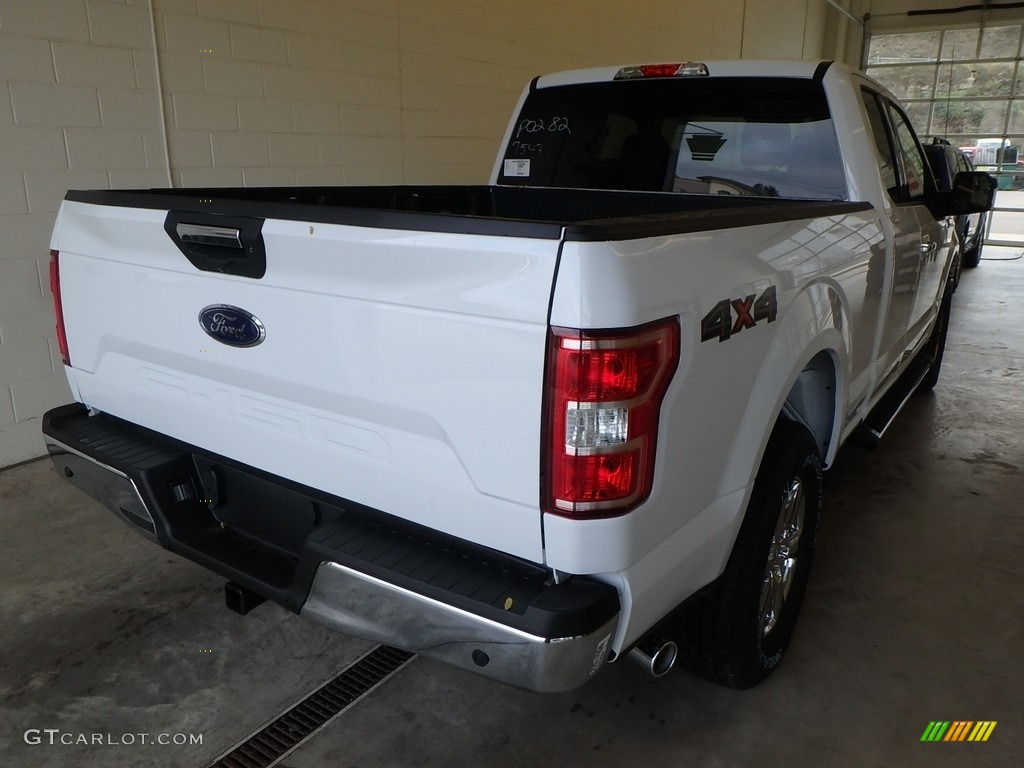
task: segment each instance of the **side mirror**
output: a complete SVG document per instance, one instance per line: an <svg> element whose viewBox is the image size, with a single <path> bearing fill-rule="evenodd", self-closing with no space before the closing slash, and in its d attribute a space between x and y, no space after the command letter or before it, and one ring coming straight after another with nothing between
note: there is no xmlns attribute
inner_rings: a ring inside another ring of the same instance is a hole
<svg viewBox="0 0 1024 768"><path fill-rule="evenodd" d="M930 210L938 218L984 212L993 208L995 194L998 184L995 178L985 172L960 172L954 178L951 192L937 192L930 196Z"/></svg>
<svg viewBox="0 0 1024 768"><path fill-rule="evenodd" d="M954 203L961 209L958 213L977 213L991 210L998 185L996 178L984 172L960 172L954 179L953 187Z"/></svg>

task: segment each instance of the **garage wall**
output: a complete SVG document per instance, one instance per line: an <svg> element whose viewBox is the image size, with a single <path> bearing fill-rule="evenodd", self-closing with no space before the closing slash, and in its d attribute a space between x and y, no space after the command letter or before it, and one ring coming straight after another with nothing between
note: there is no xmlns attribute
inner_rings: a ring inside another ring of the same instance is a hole
<svg viewBox="0 0 1024 768"><path fill-rule="evenodd" d="M45 409L70 399L54 343L53 311L48 288L48 241L58 203L68 187L146 186L165 183L156 104L151 35L145 10L115 3L86 3L82 0L7 1L0 4L0 466L42 453L38 417Z"/></svg>
<svg viewBox="0 0 1024 768"><path fill-rule="evenodd" d="M684 58L819 57L825 44L826 0L720 0L711 4L695 0L589 0L583 13L577 0L235 0L0 0L0 467L42 454L38 416L50 407L70 400L54 341L47 250L55 212L67 188L233 185L450 183L485 182L502 130L522 86L538 72L598 64Z"/></svg>

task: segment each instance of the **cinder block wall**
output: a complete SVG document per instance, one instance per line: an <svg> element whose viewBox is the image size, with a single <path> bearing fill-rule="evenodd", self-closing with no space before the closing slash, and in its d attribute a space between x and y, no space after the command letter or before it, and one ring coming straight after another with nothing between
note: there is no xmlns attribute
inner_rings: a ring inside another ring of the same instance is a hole
<svg viewBox="0 0 1024 768"><path fill-rule="evenodd" d="M55 346L48 278L48 241L59 203L68 188L321 184L478 183L486 181L497 144L521 88L536 73L573 67L682 58L819 57L825 44L826 0L778 0L769 4L735 0L645 0L625 4L616 0L341 0L0 0L0 467L43 454L38 418L47 408L71 400Z"/></svg>

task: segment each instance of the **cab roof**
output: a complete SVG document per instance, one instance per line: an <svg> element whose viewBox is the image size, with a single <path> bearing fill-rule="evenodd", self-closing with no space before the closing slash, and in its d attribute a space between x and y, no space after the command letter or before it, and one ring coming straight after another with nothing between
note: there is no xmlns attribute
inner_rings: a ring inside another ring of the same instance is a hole
<svg viewBox="0 0 1024 768"><path fill-rule="evenodd" d="M641 79L657 77L779 77L810 78L822 75L832 62L816 60L715 60L700 62L678 59L671 62L655 61L629 65L571 70L544 75L535 80L533 88L545 88L583 83L604 82L626 79ZM679 74L665 74L675 66L679 66ZM640 70L649 70L653 74L647 75L640 74Z"/></svg>

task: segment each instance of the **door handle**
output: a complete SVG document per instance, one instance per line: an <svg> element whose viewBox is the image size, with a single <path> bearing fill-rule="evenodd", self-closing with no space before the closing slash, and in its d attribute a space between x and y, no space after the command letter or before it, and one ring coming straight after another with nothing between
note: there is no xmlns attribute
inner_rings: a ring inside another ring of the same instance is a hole
<svg viewBox="0 0 1024 768"><path fill-rule="evenodd" d="M176 226L176 231L182 242L227 247L238 249L242 249L241 234L238 228L215 226L182 222L178 222Z"/></svg>
<svg viewBox="0 0 1024 768"><path fill-rule="evenodd" d="M921 253L925 255L930 255L936 252L937 248L937 243L929 241L921 242L920 249Z"/></svg>
<svg viewBox="0 0 1024 768"><path fill-rule="evenodd" d="M256 279L262 279L266 270L266 250L262 232L263 218L241 217L194 211L180 211L170 210L164 219L164 230L176 246L194 267L200 270Z"/></svg>

